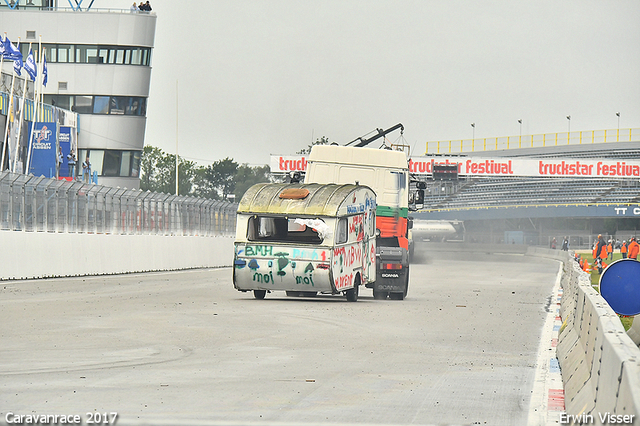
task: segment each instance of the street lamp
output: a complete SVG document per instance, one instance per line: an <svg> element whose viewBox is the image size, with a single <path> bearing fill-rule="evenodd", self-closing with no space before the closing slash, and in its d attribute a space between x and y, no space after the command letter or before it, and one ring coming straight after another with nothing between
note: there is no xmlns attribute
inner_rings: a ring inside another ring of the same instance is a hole
<svg viewBox="0 0 640 426"><path fill-rule="evenodd" d="M520 138L522 135L522 119L518 119L517 121L518 121L520 129Z"/></svg>
<svg viewBox="0 0 640 426"><path fill-rule="evenodd" d="M517 121L518 121L520 129L519 144L519 148L521 148L522 129L522 119L518 119Z"/></svg>
<svg viewBox="0 0 640 426"><path fill-rule="evenodd" d="M570 126L571 116L569 115L567 116L566 117L568 121L568 133L570 133Z"/></svg>
<svg viewBox="0 0 640 426"><path fill-rule="evenodd" d="M615 113L617 117L617 128L619 132L620 124L620 112L617 112Z"/></svg>
<svg viewBox="0 0 640 426"><path fill-rule="evenodd" d="M473 140L475 140L475 123L471 123L471 127L473 128Z"/></svg>

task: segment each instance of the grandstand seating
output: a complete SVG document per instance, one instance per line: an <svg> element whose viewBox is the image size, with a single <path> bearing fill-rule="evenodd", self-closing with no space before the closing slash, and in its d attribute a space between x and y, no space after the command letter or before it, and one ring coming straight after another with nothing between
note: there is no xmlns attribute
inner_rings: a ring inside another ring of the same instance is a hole
<svg viewBox="0 0 640 426"><path fill-rule="evenodd" d="M640 179L597 179L562 177L473 177L463 178L456 182L426 181L427 187L424 204L426 210L469 209L488 207L502 207L558 205L640 204ZM548 158L569 158L636 159L640 158L640 143L636 142L603 144L521 149L494 151L491 155L500 156Z"/></svg>

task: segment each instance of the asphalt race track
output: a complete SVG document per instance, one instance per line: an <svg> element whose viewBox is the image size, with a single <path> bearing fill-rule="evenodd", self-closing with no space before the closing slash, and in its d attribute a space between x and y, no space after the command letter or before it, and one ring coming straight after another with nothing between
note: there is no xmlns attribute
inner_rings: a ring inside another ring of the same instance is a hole
<svg viewBox="0 0 640 426"><path fill-rule="evenodd" d="M421 424L459 424L526 425L541 333L558 271L557 261L516 255L499 255L438 257L430 254L421 256L423 263L412 266L409 294L405 301L374 301L370 289L362 289L357 303L349 303L342 297L289 298L283 292L268 294L265 300L254 300L252 293L241 293L232 288L231 268L110 276L0 282L0 423L5 423L7 413L80 415L86 425L87 413L118 413L118 424L159 421L181 424L204 422Z"/></svg>

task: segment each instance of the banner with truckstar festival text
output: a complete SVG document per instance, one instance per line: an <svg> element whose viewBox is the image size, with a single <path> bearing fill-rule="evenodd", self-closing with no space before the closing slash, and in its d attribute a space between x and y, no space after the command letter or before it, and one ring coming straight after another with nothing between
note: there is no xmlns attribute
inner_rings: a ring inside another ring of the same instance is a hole
<svg viewBox="0 0 640 426"><path fill-rule="evenodd" d="M434 164L457 164L459 175L474 176L519 176L542 177L574 177L597 178L640 178L640 161L632 160L603 160L597 159L553 158L467 157L425 156L423 157L414 157L409 160L409 173L420 175L431 175ZM280 156L272 155L270 159L271 173L286 173L292 171L306 171L307 161L306 156Z"/></svg>

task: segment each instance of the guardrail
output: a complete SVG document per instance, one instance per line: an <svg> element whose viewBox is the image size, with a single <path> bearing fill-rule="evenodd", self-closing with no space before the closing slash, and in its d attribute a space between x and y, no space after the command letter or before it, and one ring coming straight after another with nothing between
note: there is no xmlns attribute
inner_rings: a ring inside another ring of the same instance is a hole
<svg viewBox="0 0 640 426"><path fill-rule="evenodd" d="M583 423L605 424L614 423L634 423L640 414L640 350L626 333L618 317L602 296L592 287L589 275L581 270L576 262L570 258L571 252L562 252L538 248L530 248L528 253L533 255L556 258L564 263L564 272L562 280L563 295L561 301L560 313L563 323L559 333L557 351L564 387L566 413L575 416L582 416ZM615 416L614 420L602 421L602 416ZM624 415L631 416L631 420L622 421Z"/></svg>
<svg viewBox="0 0 640 426"><path fill-rule="evenodd" d="M625 142L640 141L640 128L626 128L624 129L596 130L528 135L473 139L469 139L426 142L426 148L425 155L432 154L457 153L511 149L546 147L565 145L573 145L603 143Z"/></svg>
<svg viewBox="0 0 640 426"><path fill-rule="evenodd" d="M457 207L435 208L424 208L417 211L418 212L437 212L483 210L512 209L523 208L556 207L625 207L638 207L639 203L543 203L539 204L516 204L494 205L487 205L465 206Z"/></svg>
<svg viewBox="0 0 640 426"><path fill-rule="evenodd" d="M51 179L29 175L16 174L5 171L0 174L0 230L34 232L141 235L217 236L234 234L237 204L188 196L181 196L130 189L109 187L73 181Z"/></svg>

